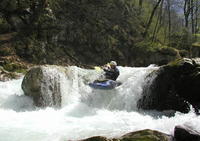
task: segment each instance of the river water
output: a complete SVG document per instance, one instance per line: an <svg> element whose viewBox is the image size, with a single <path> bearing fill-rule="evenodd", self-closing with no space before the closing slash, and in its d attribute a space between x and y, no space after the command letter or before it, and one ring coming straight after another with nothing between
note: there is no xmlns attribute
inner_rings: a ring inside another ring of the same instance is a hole
<svg viewBox="0 0 200 141"><path fill-rule="evenodd" d="M119 67L121 73L118 80L122 82L122 85L113 90L94 90L87 85L88 82L93 80L101 75L101 73L94 70L88 70L79 68L74 66L69 68L70 72L70 79L63 79L62 86L62 107L58 109L49 107L43 108L39 108L35 107L31 98L24 95L21 86L23 78L5 82L0 82L0 141L62 141L83 139L93 136L118 137L126 133L144 129L151 129L160 131L168 134L173 135L174 127L177 125L187 125L200 132L200 117L195 115L193 110L186 114L175 112L172 117L167 115L172 115L172 111L159 112L153 111L142 111L137 109L137 100L141 97L142 87L147 81L145 78L150 73L159 68L155 66L151 66L142 68L123 67Z"/></svg>

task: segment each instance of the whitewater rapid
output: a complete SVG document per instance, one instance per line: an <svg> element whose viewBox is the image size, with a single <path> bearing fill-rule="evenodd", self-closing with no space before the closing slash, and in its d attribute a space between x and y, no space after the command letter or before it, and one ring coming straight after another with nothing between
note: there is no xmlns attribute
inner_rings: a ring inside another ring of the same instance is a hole
<svg viewBox="0 0 200 141"><path fill-rule="evenodd" d="M142 111L137 109L137 102L141 96L142 90L142 86L148 81L144 78L150 73L159 68L155 66L151 66L142 68L123 67L119 67L120 73L118 80L124 84L113 90L93 90L86 84L100 76L102 72L98 72L91 70L82 69L74 66L75 67L70 67L70 77L62 80L62 108L58 109L49 107L42 109L35 107L31 98L24 95L21 86L23 78L5 82L0 82L0 141L61 141L82 139L94 136L118 137L126 133L144 129L151 129L160 131L168 134L173 135L174 127L177 125L187 125L200 132L200 117L196 115L193 110L186 114L176 112L173 116L169 117L164 113L153 111Z"/></svg>

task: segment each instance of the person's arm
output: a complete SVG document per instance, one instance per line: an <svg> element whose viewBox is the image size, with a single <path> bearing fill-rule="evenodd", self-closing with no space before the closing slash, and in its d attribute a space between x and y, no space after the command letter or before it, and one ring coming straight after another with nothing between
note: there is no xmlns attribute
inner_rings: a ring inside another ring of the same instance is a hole
<svg viewBox="0 0 200 141"><path fill-rule="evenodd" d="M110 66L109 68L108 64L107 64L103 66L103 70L105 71L109 71L110 70Z"/></svg>
<svg viewBox="0 0 200 141"><path fill-rule="evenodd" d="M103 70L107 73L114 73L114 70L109 68L104 68Z"/></svg>

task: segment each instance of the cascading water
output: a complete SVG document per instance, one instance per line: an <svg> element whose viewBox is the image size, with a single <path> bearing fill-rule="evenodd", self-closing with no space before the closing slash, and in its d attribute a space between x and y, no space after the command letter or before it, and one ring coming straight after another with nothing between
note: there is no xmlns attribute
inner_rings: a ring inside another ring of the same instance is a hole
<svg viewBox="0 0 200 141"><path fill-rule="evenodd" d="M79 68L74 66L69 68L69 78L60 80L62 85L60 90L62 95L61 106L60 110L48 107L44 109L41 109L34 107L32 99L24 95L21 86L22 79L5 82L0 82L0 141L57 141L76 140L98 135L100 136L113 137L117 137L129 132L145 129L151 129L160 131L169 134L173 134L174 127L177 125L181 125L185 124L194 128L195 130L200 131L200 118L195 115L193 111L187 114L183 114L178 112L172 117L163 116L163 113L157 114L152 114L153 111L146 114L139 112L136 105L138 100L141 96L142 91L142 87L145 83L145 77L154 70L159 68L152 66L144 68L119 67L121 73L118 80L122 82L122 85L113 90L95 90L89 87L87 83L92 81L99 77L101 73L94 70L88 70Z"/></svg>

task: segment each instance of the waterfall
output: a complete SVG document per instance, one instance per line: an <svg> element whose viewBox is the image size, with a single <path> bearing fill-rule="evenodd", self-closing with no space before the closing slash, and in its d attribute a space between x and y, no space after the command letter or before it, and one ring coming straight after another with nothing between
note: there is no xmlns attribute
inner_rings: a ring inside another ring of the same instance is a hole
<svg viewBox="0 0 200 141"><path fill-rule="evenodd" d="M93 89L87 93L87 91L82 98L82 102L84 102L88 105L93 107L104 108L111 110L120 110L133 111L137 110L137 102L141 96L142 90L143 85L144 85L146 80L145 79L148 74L152 71L158 68L155 67L151 68L152 67L146 68L137 68L123 67L119 67L121 74L118 79L118 81L122 82L122 85L112 90L99 90ZM89 86L85 86L83 87L87 87Z"/></svg>
<svg viewBox="0 0 200 141"><path fill-rule="evenodd" d="M62 97L62 107L64 107L68 105L73 103L77 103L86 104L87 106L112 110L120 110L133 111L137 110L137 102L141 96L143 84L145 84L146 80L145 79L148 74L154 70L158 68L156 67L139 68L123 67L119 67L121 74L118 79L118 81L122 82L122 85L114 89L110 90L103 90L93 89L88 86L88 83L93 81L101 76L103 72L100 71L82 69L75 66L71 66L73 67L67 67L68 73L68 77L64 79L59 79L59 83L61 85L60 89ZM59 74L59 72L54 73L55 78L59 77L63 74ZM45 94L47 93L48 96L49 91L46 91ZM52 76L51 72L49 72L49 75ZM47 81L51 82L52 78ZM45 90L49 88L44 88ZM55 73L57 76L55 77Z"/></svg>

